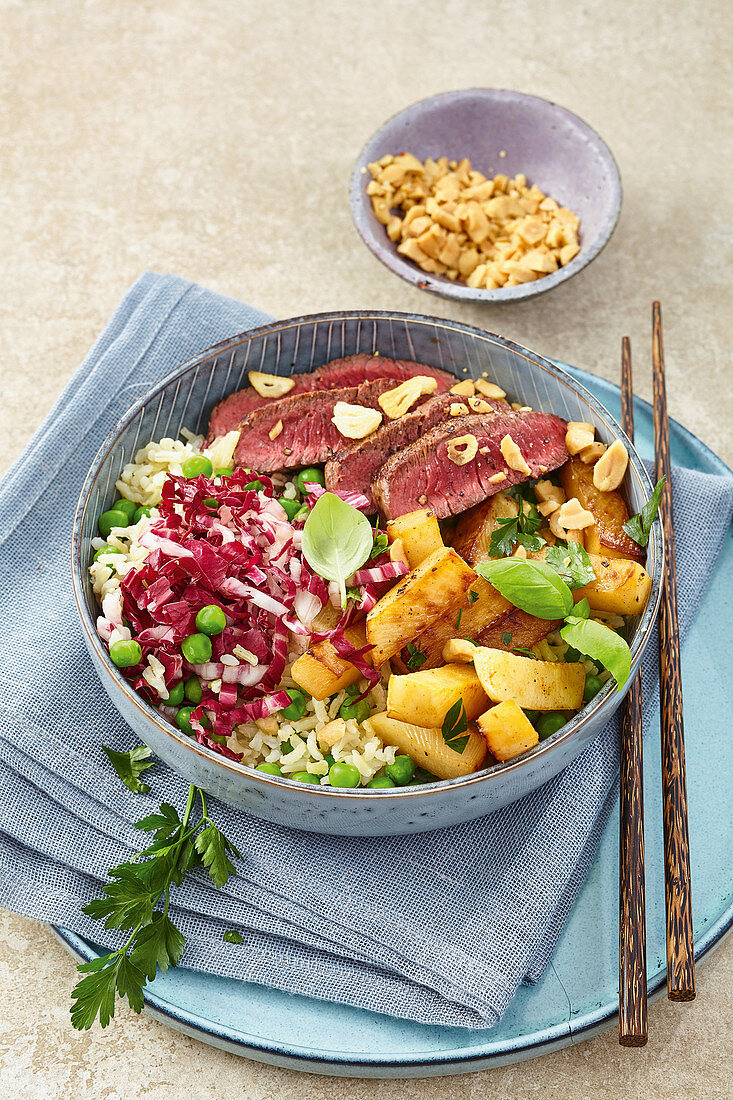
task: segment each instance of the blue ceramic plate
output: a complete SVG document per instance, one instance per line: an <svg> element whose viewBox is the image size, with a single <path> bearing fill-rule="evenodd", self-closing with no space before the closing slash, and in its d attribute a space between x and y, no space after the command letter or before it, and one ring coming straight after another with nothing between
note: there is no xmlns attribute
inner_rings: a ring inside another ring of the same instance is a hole
<svg viewBox="0 0 733 1100"><path fill-rule="evenodd" d="M146 1004L150 1014L203 1041L258 1060L316 1073L364 1077L417 1077L460 1073L537 1056L587 1037L615 1023L618 993L618 807L613 811L592 866L542 982L520 989L500 1023L490 1031L423 1026L376 1014L180 968L158 976L147 991ZM731 819L727 778L733 764L733 743L729 735L730 699L726 694L727 671L711 676L711 661L722 665L723 651L709 645L710 637L726 636L731 619L729 577L733 564L733 546L727 544L683 651L683 663L695 944L698 958L713 950L733 924L733 872L730 830L720 826ZM648 983L650 995L663 992L665 984L665 938L660 761L657 738L652 734L647 740L645 758ZM716 474L730 473L724 464L682 426L671 422L672 458L676 464ZM650 405L636 402L636 446L644 458L653 456L653 430ZM619 392L616 386L566 366L618 418ZM63 928L56 932L74 955L88 960L105 951Z"/></svg>

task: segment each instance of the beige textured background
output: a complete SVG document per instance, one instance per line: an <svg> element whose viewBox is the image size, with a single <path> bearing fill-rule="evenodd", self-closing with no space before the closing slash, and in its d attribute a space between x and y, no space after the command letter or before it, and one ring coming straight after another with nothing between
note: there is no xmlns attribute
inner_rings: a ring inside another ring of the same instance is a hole
<svg viewBox="0 0 733 1100"><path fill-rule="evenodd" d="M671 412L731 463L729 238L731 198L729 1L655 3L650 0L478 0L267 3L250 0L88 0L0 0L0 245L3 401L0 406L0 471L19 454L134 278L145 268L176 272L281 316L326 309L366 307L417 310L474 322L610 378L617 378L620 337L632 335L638 392L648 397L649 310L652 297L663 300ZM347 175L361 145L384 118L426 94L474 85L515 87L555 99L587 119L607 139L619 162L625 187L624 214L610 246L590 268L546 297L508 307L459 305L423 294L394 277L364 250L350 222L346 198ZM69 1028L67 1010L74 965L44 927L8 914L0 922L0 1061L4 1095L33 1098L231 1097L416 1098L453 1097L721 1097L729 1095L732 947L726 944L699 973L699 1000L687 1007L660 1002L650 1011L650 1047L622 1053L612 1032L531 1064L431 1082L349 1082L307 1077L226 1056L123 1009L106 1034L77 1035Z"/></svg>

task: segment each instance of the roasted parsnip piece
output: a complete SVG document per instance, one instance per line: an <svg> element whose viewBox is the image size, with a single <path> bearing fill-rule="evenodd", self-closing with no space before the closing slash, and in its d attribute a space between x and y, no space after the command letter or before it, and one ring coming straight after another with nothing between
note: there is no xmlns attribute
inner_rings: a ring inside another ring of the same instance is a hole
<svg viewBox="0 0 733 1100"><path fill-rule="evenodd" d="M474 658L474 666L483 687L489 699L498 703L513 699L521 708L545 711L556 710L578 710L582 705L586 672L581 663L545 662L495 649L477 646Z"/></svg>
<svg viewBox="0 0 733 1100"><path fill-rule="evenodd" d="M386 744L395 746L399 751L412 757L416 764L442 779L446 779L469 774L481 767L486 755L487 748L485 739L472 728L468 733L468 740L461 754L444 741L441 728L428 728L406 723L390 718L386 713L378 713L366 721L365 726L370 729Z"/></svg>
<svg viewBox="0 0 733 1100"><path fill-rule="evenodd" d="M387 711L389 717L426 727L441 727L449 710L459 699L463 700L466 716L469 721L477 717L488 705L487 696L472 665L464 664L453 664L405 675L393 675L388 684Z"/></svg>
<svg viewBox="0 0 733 1100"><path fill-rule="evenodd" d="M401 539L411 570L418 567L430 554L444 545L439 525L434 513L427 509L419 509L389 521L387 525L387 533L391 543Z"/></svg>
<svg viewBox="0 0 733 1100"><path fill-rule="evenodd" d="M298 686L318 700L323 700L358 681L361 674L357 668L339 655L331 642L326 640L318 643L294 662L291 669L291 676ZM355 648L360 648L366 644L365 623L361 622L345 629L344 635ZM370 653L365 653L365 660L370 661Z"/></svg>
<svg viewBox="0 0 733 1100"><path fill-rule="evenodd" d="M507 700L491 708L478 718L478 728L485 738L489 750L497 760L504 761L514 758L537 744L539 740L538 734L518 704L513 700Z"/></svg>
<svg viewBox="0 0 733 1100"><path fill-rule="evenodd" d="M597 524L584 529L585 548L589 553L636 560L643 564L645 557L643 549L626 534L622 527L629 517L628 510L619 490L603 491L596 488L593 479L594 467L584 463L578 454L572 457L558 472L567 498L577 498L583 507L593 514Z"/></svg>

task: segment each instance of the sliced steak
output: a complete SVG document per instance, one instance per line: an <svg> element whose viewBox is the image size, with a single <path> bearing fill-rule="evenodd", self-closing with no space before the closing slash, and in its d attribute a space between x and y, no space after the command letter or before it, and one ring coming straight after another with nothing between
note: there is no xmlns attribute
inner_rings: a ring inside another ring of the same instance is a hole
<svg viewBox="0 0 733 1100"><path fill-rule="evenodd" d="M340 401L379 409L378 398L380 394L394 387L394 379L377 379L351 387L299 394L274 401L269 400L267 405L250 413L240 425L241 434L234 457L235 464L263 473L309 465L324 463L343 446L344 438L332 421L335 404Z"/></svg>
<svg viewBox="0 0 733 1100"><path fill-rule="evenodd" d="M386 357L363 354L357 354L345 358L337 359L323 365L312 372L294 375L295 385L286 396L291 397L301 393L357 386L363 382L384 378L389 378L399 382L416 375L429 375L438 379L438 392L446 391L458 380L450 373L428 365L406 360L396 360ZM216 405L210 416L208 435L210 441L236 428L252 411L273 403L273 398L260 396L253 387L247 387L228 396Z"/></svg>
<svg viewBox="0 0 733 1100"><path fill-rule="evenodd" d="M539 477L563 464L569 457L565 444L566 422L552 413L503 411L490 415L472 414L443 421L386 461L372 484L372 495L381 513L389 520L420 507L429 507L441 518L462 512L498 492L526 479L526 475L508 466L500 450L502 438L509 434L519 448L530 470L530 476ZM449 458L449 444L467 434L475 437L478 448L474 458L461 466ZM489 479L498 474L505 474L504 478L495 482Z"/></svg>
<svg viewBox="0 0 733 1100"><path fill-rule="evenodd" d="M326 464L325 473L326 487L331 490L342 489L355 489L362 492L371 500L371 485L385 461L392 455L418 440L429 430L442 421L450 418L450 405L464 402L464 398L448 393L443 393L432 397L397 420L388 421L368 437L348 445L334 455ZM487 402L497 409L510 408L506 402L491 401Z"/></svg>

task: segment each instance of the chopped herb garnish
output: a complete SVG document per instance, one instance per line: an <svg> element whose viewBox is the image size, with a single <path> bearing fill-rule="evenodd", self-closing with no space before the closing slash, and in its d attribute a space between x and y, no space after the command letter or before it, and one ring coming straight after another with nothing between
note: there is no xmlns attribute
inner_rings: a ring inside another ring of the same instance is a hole
<svg viewBox="0 0 733 1100"><path fill-rule="evenodd" d="M223 935L223 940L229 943L240 944L244 942L243 936L237 931L233 929L228 929Z"/></svg>
<svg viewBox="0 0 733 1100"><path fill-rule="evenodd" d="M503 632L501 636L503 644L507 646L511 643L513 636L512 632Z"/></svg>
<svg viewBox="0 0 733 1100"><path fill-rule="evenodd" d="M355 606L360 607L362 603L363 597L361 589L357 587L347 586L346 589L346 597L347 601L350 599L354 600Z"/></svg>
<svg viewBox="0 0 733 1100"><path fill-rule="evenodd" d="M370 560L381 556L388 548L389 544L388 535L384 532L380 531L374 534L373 544L370 556Z"/></svg>
<svg viewBox="0 0 733 1100"><path fill-rule="evenodd" d="M470 736L460 736L467 733L468 723L463 699L459 698L449 709L442 724L442 733L444 741L455 751L462 755Z"/></svg>
<svg viewBox="0 0 733 1100"><path fill-rule="evenodd" d="M470 605L473 605L479 598L479 593L474 590L469 589L467 596Z"/></svg>
<svg viewBox="0 0 733 1100"><path fill-rule="evenodd" d="M511 652L516 654L525 656L535 660L537 659L536 655L529 648L521 647L514 647Z"/></svg>
<svg viewBox="0 0 733 1100"><path fill-rule="evenodd" d="M459 609L455 625L456 630L459 628L462 617L462 609Z"/></svg>
<svg viewBox="0 0 733 1100"><path fill-rule="evenodd" d="M650 499L643 507L640 513L633 516L623 525L623 529L629 537L639 545L643 547L647 546L652 525L659 508L664 483L666 479L664 475L657 483Z"/></svg>
<svg viewBox="0 0 733 1100"><path fill-rule="evenodd" d="M427 659L427 655L422 649L419 642L416 643L408 642L406 646L408 654L406 662L407 667L412 671L416 671L420 669Z"/></svg>
<svg viewBox="0 0 733 1100"><path fill-rule="evenodd" d="M589 556L585 550L580 544L569 540L566 545L558 544L547 549L545 556L545 560L558 574L566 583L571 590L577 589L595 580L595 573Z"/></svg>

